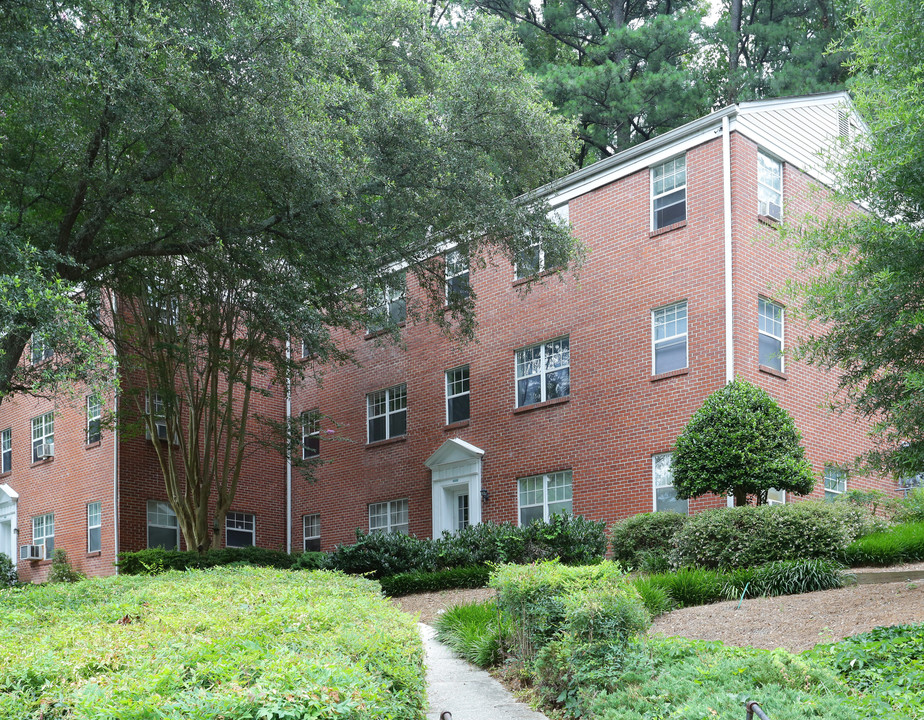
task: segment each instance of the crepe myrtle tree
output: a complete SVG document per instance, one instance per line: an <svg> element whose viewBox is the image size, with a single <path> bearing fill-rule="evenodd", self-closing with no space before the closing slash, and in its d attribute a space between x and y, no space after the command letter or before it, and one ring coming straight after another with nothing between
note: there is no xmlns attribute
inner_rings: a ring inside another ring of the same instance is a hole
<svg viewBox="0 0 924 720"><path fill-rule="evenodd" d="M711 493L722 496L733 495L736 505L747 505L749 496L754 496L758 505L766 503L768 490L778 489L804 496L812 491L815 480L800 443L801 435L789 414L762 389L745 381L737 379L710 395L700 409L696 411L678 438L672 458L673 482L679 499L687 499Z"/></svg>
<svg viewBox="0 0 924 720"><path fill-rule="evenodd" d="M361 20L336 3L301 0L151 0L18 0L0 4L0 243L9 256L30 258L34 291L50 295L47 302L18 302L13 281L0 281L0 396L37 391L35 382L16 378L31 335L67 330L74 345L89 327L56 323L55 295L65 307L75 292L105 292L136 271L133 261L172 258L195 261L219 249L283 260L290 269L288 291L303 290L327 325L356 327L365 321L360 307L340 299L357 288L374 295L388 268L404 267L418 274L433 303L421 310L447 325L435 303L442 287L427 260L452 245L474 264L496 252L511 259L537 238L552 250L570 246L570 231L549 219L543 197L524 194L569 171L573 133L568 122L556 117L528 77L512 38L497 19L481 18L460 25L431 23L427 4L413 0L385 0L365 9ZM93 367L92 359L61 354L60 372L79 379ZM301 339L312 329L294 324L285 331ZM261 272L261 262L239 266Z"/></svg>

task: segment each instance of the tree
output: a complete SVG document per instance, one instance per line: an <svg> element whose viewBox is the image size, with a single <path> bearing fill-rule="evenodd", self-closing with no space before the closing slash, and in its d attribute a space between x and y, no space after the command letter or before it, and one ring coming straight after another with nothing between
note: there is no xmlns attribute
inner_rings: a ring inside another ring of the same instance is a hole
<svg viewBox="0 0 924 720"><path fill-rule="evenodd" d="M332 5L299 0L265 0L123 2L119 0L16 0L0 4L0 241L5 254L31 257L35 287L75 310L72 293L95 293L128 275L133 259L196 258L215 248L285 259L312 306L331 325L349 326L362 320L358 304L340 302L345 293L379 283L385 267L408 262L414 270L438 248L455 242L468 258L488 244L513 257L533 236L552 246L567 246L570 233L547 218L542 199L517 200L518 196L568 171L571 132L532 88L510 38L497 23L483 19L458 27L432 27L424 4L408 0L379 2L360 21ZM56 331L56 312L10 299L16 283L4 281L0 293L0 396L33 390L31 383L15 381L16 368L31 335ZM61 351L65 373L90 366ZM73 345L83 337L86 323L67 325ZM287 328L294 338L312 334L320 325Z"/></svg>
<svg viewBox="0 0 924 720"><path fill-rule="evenodd" d="M834 157L842 212L808 224L798 239L813 277L801 287L804 312L821 323L800 349L804 357L822 367L838 369L840 393L836 405L872 419L876 447L864 457L868 467L906 477L924 472L924 224L924 88L921 83L924 66L920 50L924 45L924 8L907 0L867 0L855 19L856 29L844 46L854 54L850 67L855 76L852 87L857 110L870 129L846 148L850 154ZM862 201L865 210L860 213L852 201ZM852 117L852 125L861 126L863 121Z"/></svg>
<svg viewBox="0 0 924 720"><path fill-rule="evenodd" d="M792 419L763 389L741 380L736 380L711 394L693 416L677 439L672 459L673 481L679 499L687 499L710 493L722 496L734 495L736 505L748 505L748 496L755 496L758 504L765 504L768 490L778 489L804 496L813 490L814 480L811 469L804 457L804 449L800 444L801 436Z"/></svg>

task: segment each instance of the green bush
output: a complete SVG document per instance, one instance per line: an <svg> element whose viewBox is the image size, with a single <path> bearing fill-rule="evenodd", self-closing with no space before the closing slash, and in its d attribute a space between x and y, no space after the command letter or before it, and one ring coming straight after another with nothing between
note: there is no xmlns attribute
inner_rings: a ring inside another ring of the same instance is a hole
<svg viewBox="0 0 924 720"><path fill-rule="evenodd" d="M752 568L738 569L727 574L724 592L727 599L738 599L742 597L769 597L813 592L843 587L853 576L843 573L844 568L838 563L821 559L776 561Z"/></svg>
<svg viewBox="0 0 924 720"><path fill-rule="evenodd" d="M893 518L894 522L902 524L911 523L920 523L924 522L924 487L919 487L911 491L906 498L897 501L896 508Z"/></svg>
<svg viewBox="0 0 924 720"><path fill-rule="evenodd" d="M18 575L10 557L3 553L0 553L0 588L13 587L18 581Z"/></svg>
<svg viewBox="0 0 924 720"><path fill-rule="evenodd" d="M86 576L72 567L68 559L66 551L62 548L57 548L53 550L51 559L52 563L47 580L50 583L74 583L85 579Z"/></svg>
<svg viewBox="0 0 924 720"><path fill-rule="evenodd" d="M169 572L154 577L122 576L87 580L79 583L0 590L0 715L4 720L148 718L245 720L294 718L419 720L426 711L421 642L413 619L385 602L375 582L325 571L296 573L255 567L227 567L183 573Z"/></svg>
<svg viewBox="0 0 924 720"><path fill-rule="evenodd" d="M291 565L291 569L296 570L313 570L328 569L330 564L330 554L322 552L305 551L305 552L293 555L294 559Z"/></svg>
<svg viewBox="0 0 924 720"><path fill-rule="evenodd" d="M499 611L494 600L480 603L457 605L449 609L438 617L435 624L438 639L446 644L469 662L479 667L486 668L496 665L501 661L504 639L511 634L510 622Z"/></svg>
<svg viewBox="0 0 924 720"><path fill-rule="evenodd" d="M234 564L243 564L280 569L289 569L297 559L285 552L255 547L212 549L202 554L192 551L165 550L161 548L148 549L134 552L119 552L117 564L121 575L153 575L169 570L202 569Z"/></svg>
<svg viewBox="0 0 924 720"><path fill-rule="evenodd" d="M350 574L365 575L377 579L388 576L416 571L431 572L437 570L437 555L435 545L430 541L406 534L377 532L367 534L357 529L357 542L352 545L338 545L330 557L331 568Z"/></svg>
<svg viewBox="0 0 924 720"><path fill-rule="evenodd" d="M478 588L485 587L489 582L490 568L482 565L447 569L433 572L417 572L403 573L384 577L379 580L385 595L393 597L423 592L430 592L456 588Z"/></svg>
<svg viewBox="0 0 924 720"><path fill-rule="evenodd" d="M897 525L885 531L864 536L856 540L845 549L843 555L845 563L852 566L872 565L877 566L886 566L903 563L924 561L924 522Z"/></svg>
<svg viewBox="0 0 924 720"><path fill-rule="evenodd" d="M653 512L635 515L619 521L612 526L610 536L613 559L618 561L631 568L640 568L644 565L654 570L655 558L667 559L671 551L673 537L686 523L688 516L672 512Z"/></svg>
<svg viewBox="0 0 924 720"><path fill-rule="evenodd" d="M605 522L587 520L583 516L568 514L554 514L548 522L537 520L522 528L525 538L526 562L556 559L567 565L587 565L601 562L607 550L607 542Z"/></svg>
<svg viewBox="0 0 924 720"><path fill-rule="evenodd" d="M690 566L709 568L731 568L755 566L778 560L818 558L832 560L841 559L845 547L855 539L882 524L862 508L848 503L823 503L811 501L783 505L713 509L692 516L675 537L671 561L675 567Z"/></svg>

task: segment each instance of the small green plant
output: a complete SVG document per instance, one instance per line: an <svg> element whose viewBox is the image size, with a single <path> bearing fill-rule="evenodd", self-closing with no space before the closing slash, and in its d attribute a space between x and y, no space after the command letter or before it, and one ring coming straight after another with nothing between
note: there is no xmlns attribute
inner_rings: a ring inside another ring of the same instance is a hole
<svg viewBox="0 0 924 720"><path fill-rule="evenodd" d="M3 553L0 553L0 588L11 587L15 585L18 581L18 575L10 557Z"/></svg>
<svg viewBox="0 0 924 720"><path fill-rule="evenodd" d="M742 597L769 597L813 592L838 588L853 580L853 576L844 572L844 568L839 563L818 559L777 561L752 568L735 570L727 575L723 594L729 599L738 599Z"/></svg>
<svg viewBox="0 0 924 720"><path fill-rule="evenodd" d="M653 617L669 612L677 607L677 603L669 594L663 585L650 576L642 575L632 581L645 607Z"/></svg>
<svg viewBox="0 0 924 720"><path fill-rule="evenodd" d="M912 490L907 497L897 501L893 519L897 523L924 523L924 487L920 487Z"/></svg>
<svg viewBox="0 0 924 720"><path fill-rule="evenodd" d="M66 551L62 548L55 548L52 553L52 564L47 581L50 583L74 583L85 579L86 576L72 567L68 559Z"/></svg>
<svg viewBox="0 0 924 720"><path fill-rule="evenodd" d="M481 603L456 605L440 615L435 624L438 639L445 643L461 656L478 667L487 668L496 665L501 661L504 639L511 634L510 621L500 613L494 600Z"/></svg>

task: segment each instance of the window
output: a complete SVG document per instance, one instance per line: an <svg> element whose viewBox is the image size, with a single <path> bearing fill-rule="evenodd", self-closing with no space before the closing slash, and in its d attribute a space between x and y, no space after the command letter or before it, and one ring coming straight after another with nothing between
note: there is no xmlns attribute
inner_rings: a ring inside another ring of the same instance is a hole
<svg viewBox="0 0 924 720"><path fill-rule="evenodd" d="M163 283L159 283L155 285L148 285L147 291L148 297L149 315L152 322L164 325L176 325L178 317L178 308L175 299L171 296L166 295Z"/></svg>
<svg viewBox="0 0 924 720"><path fill-rule="evenodd" d="M93 502L86 505L87 513L87 553L101 552L101 502Z"/></svg>
<svg viewBox="0 0 924 720"><path fill-rule="evenodd" d="M518 479L519 491L519 520L521 526L525 526L537 520L549 520L551 516L560 513L570 514L572 510L572 473L571 470L522 478Z"/></svg>
<svg viewBox="0 0 924 720"><path fill-rule="evenodd" d="M367 395L368 443L405 435L407 428L407 400L406 383Z"/></svg>
<svg viewBox="0 0 924 720"><path fill-rule="evenodd" d="M781 505L786 503L786 494L784 490L772 488L767 491L767 505Z"/></svg>
<svg viewBox="0 0 924 720"><path fill-rule="evenodd" d="M54 549L54 514L50 513L41 516L33 517L33 537L32 544L44 547L44 553L43 557L46 559L50 558Z"/></svg>
<svg viewBox="0 0 924 720"><path fill-rule="evenodd" d="M377 532L408 534L408 499L369 504L369 527L370 533Z"/></svg>
<svg viewBox="0 0 924 720"><path fill-rule="evenodd" d="M54 453L54 413L50 412L32 419L32 462L37 462L48 457L53 457Z"/></svg>
<svg viewBox="0 0 924 720"><path fill-rule="evenodd" d="M367 330L371 333L379 331L389 324L398 324L406 321L406 281L405 272L391 274L386 280L380 294L372 298L374 304L370 304L369 314L370 318Z"/></svg>
<svg viewBox="0 0 924 720"><path fill-rule="evenodd" d="M565 337L545 343L518 350L515 355L517 391L517 408L570 395L570 351L569 338Z"/></svg>
<svg viewBox="0 0 924 720"><path fill-rule="evenodd" d="M652 215L652 230L657 230L686 220L686 179L685 156L680 156L666 162L651 169Z"/></svg>
<svg viewBox="0 0 924 720"><path fill-rule="evenodd" d="M302 458L306 459L318 457L320 453L320 416L316 409L302 413Z"/></svg>
<svg viewBox="0 0 924 720"><path fill-rule="evenodd" d="M688 515L688 501L678 499L673 484L672 459L672 453L665 453L652 456L652 469L654 500L654 512L672 511Z"/></svg>
<svg viewBox="0 0 924 720"><path fill-rule="evenodd" d="M824 472L825 502L832 502L847 491L847 476L845 471L839 468L832 466L826 466Z"/></svg>
<svg viewBox="0 0 924 720"><path fill-rule="evenodd" d="M321 533L320 514L303 515L303 550L318 552L321 550Z"/></svg>
<svg viewBox="0 0 924 720"><path fill-rule="evenodd" d="M782 220L782 163L762 153L758 153L758 214L778 220Z"/></svg>
<svg viewBox="0 0 924 720"><path fill-rule="evenodd" d="M168 502L149 500L147 504L147 548L162 548L170 550L179 549L179 530L177 516Z"/></svg>
<svg viewBox="0 0 924 720"><path fill-rule="evenodd" d="M446 253L446 294L447 304L457 303L469 297L470 293L468 260L458 251L454 250Z"/></svg>
<svg viewBox="0 0 924 720"><path fill-rule="evenodd" d="M40 334L33 334L31 340L30 356L32 364L37 364L49 359L53 356L54 352L52 347L44 339Z"/></svg>
<svg viewBox="0 0 924 720"><path fill-rule="evenodd" d="M464 421L470 419L470 399L469 366L465 366L446 371L447 424Z"/></svg>
<svg viewBox="0 0 924 720"><path fill-rule="evenodd" d="M164 398L160 392L155 391L152 393L146 393L145 400L145 411L146 415L152 416L153 423L157 439L162 440L167 440L167 433L166 410ZM146 439L152 439L151 429L146 427L145 435Z"/></svg>
<svg viewBox="0 0 924 720"><path fill-rule="evenodd" d="M763 298L758 298L758 346L759 364L783 372L783 366L784 307Z"/></svg>
<svg viewBox="0 0 924 720"><path fill-rule="evenodd" d="M97 395L91 395L86 398L87 423L86 432L86 443L89 444L100 442L101 438L101 429L102 399Z"/></svg>
<svg viewBox="0 0 924 720"><path fill-rule="evenodd" d="M0 473L7 473L12 471L12 428L4 429L0 435Z"/></svg>
<svg viewBox="0 0 924 720"><path fill-rule="evenodd" d="M655 375L688 367L687 346L687 302L683 301L652 311L653 335L653 362Z"/></svg>
<svg viewBox="0 0 924 720"><path fill-rule="evenodd" d="M516 254L515 263L515 276L517 280L527 278L566 264L565 258L558 253L544 247L539 241L534 241ZM569 210L567 204L551 210L549 214L550 219L559 223L567 224L569 220Z"/></svg>
<svg viewBox="0 0 924 720"><path fill-rule="evenodd" d="M250 547L255 545L255 516L252 514L237 512L228 512L225 519L226 531L226 539L225 543L227 547Z"/></svg>

